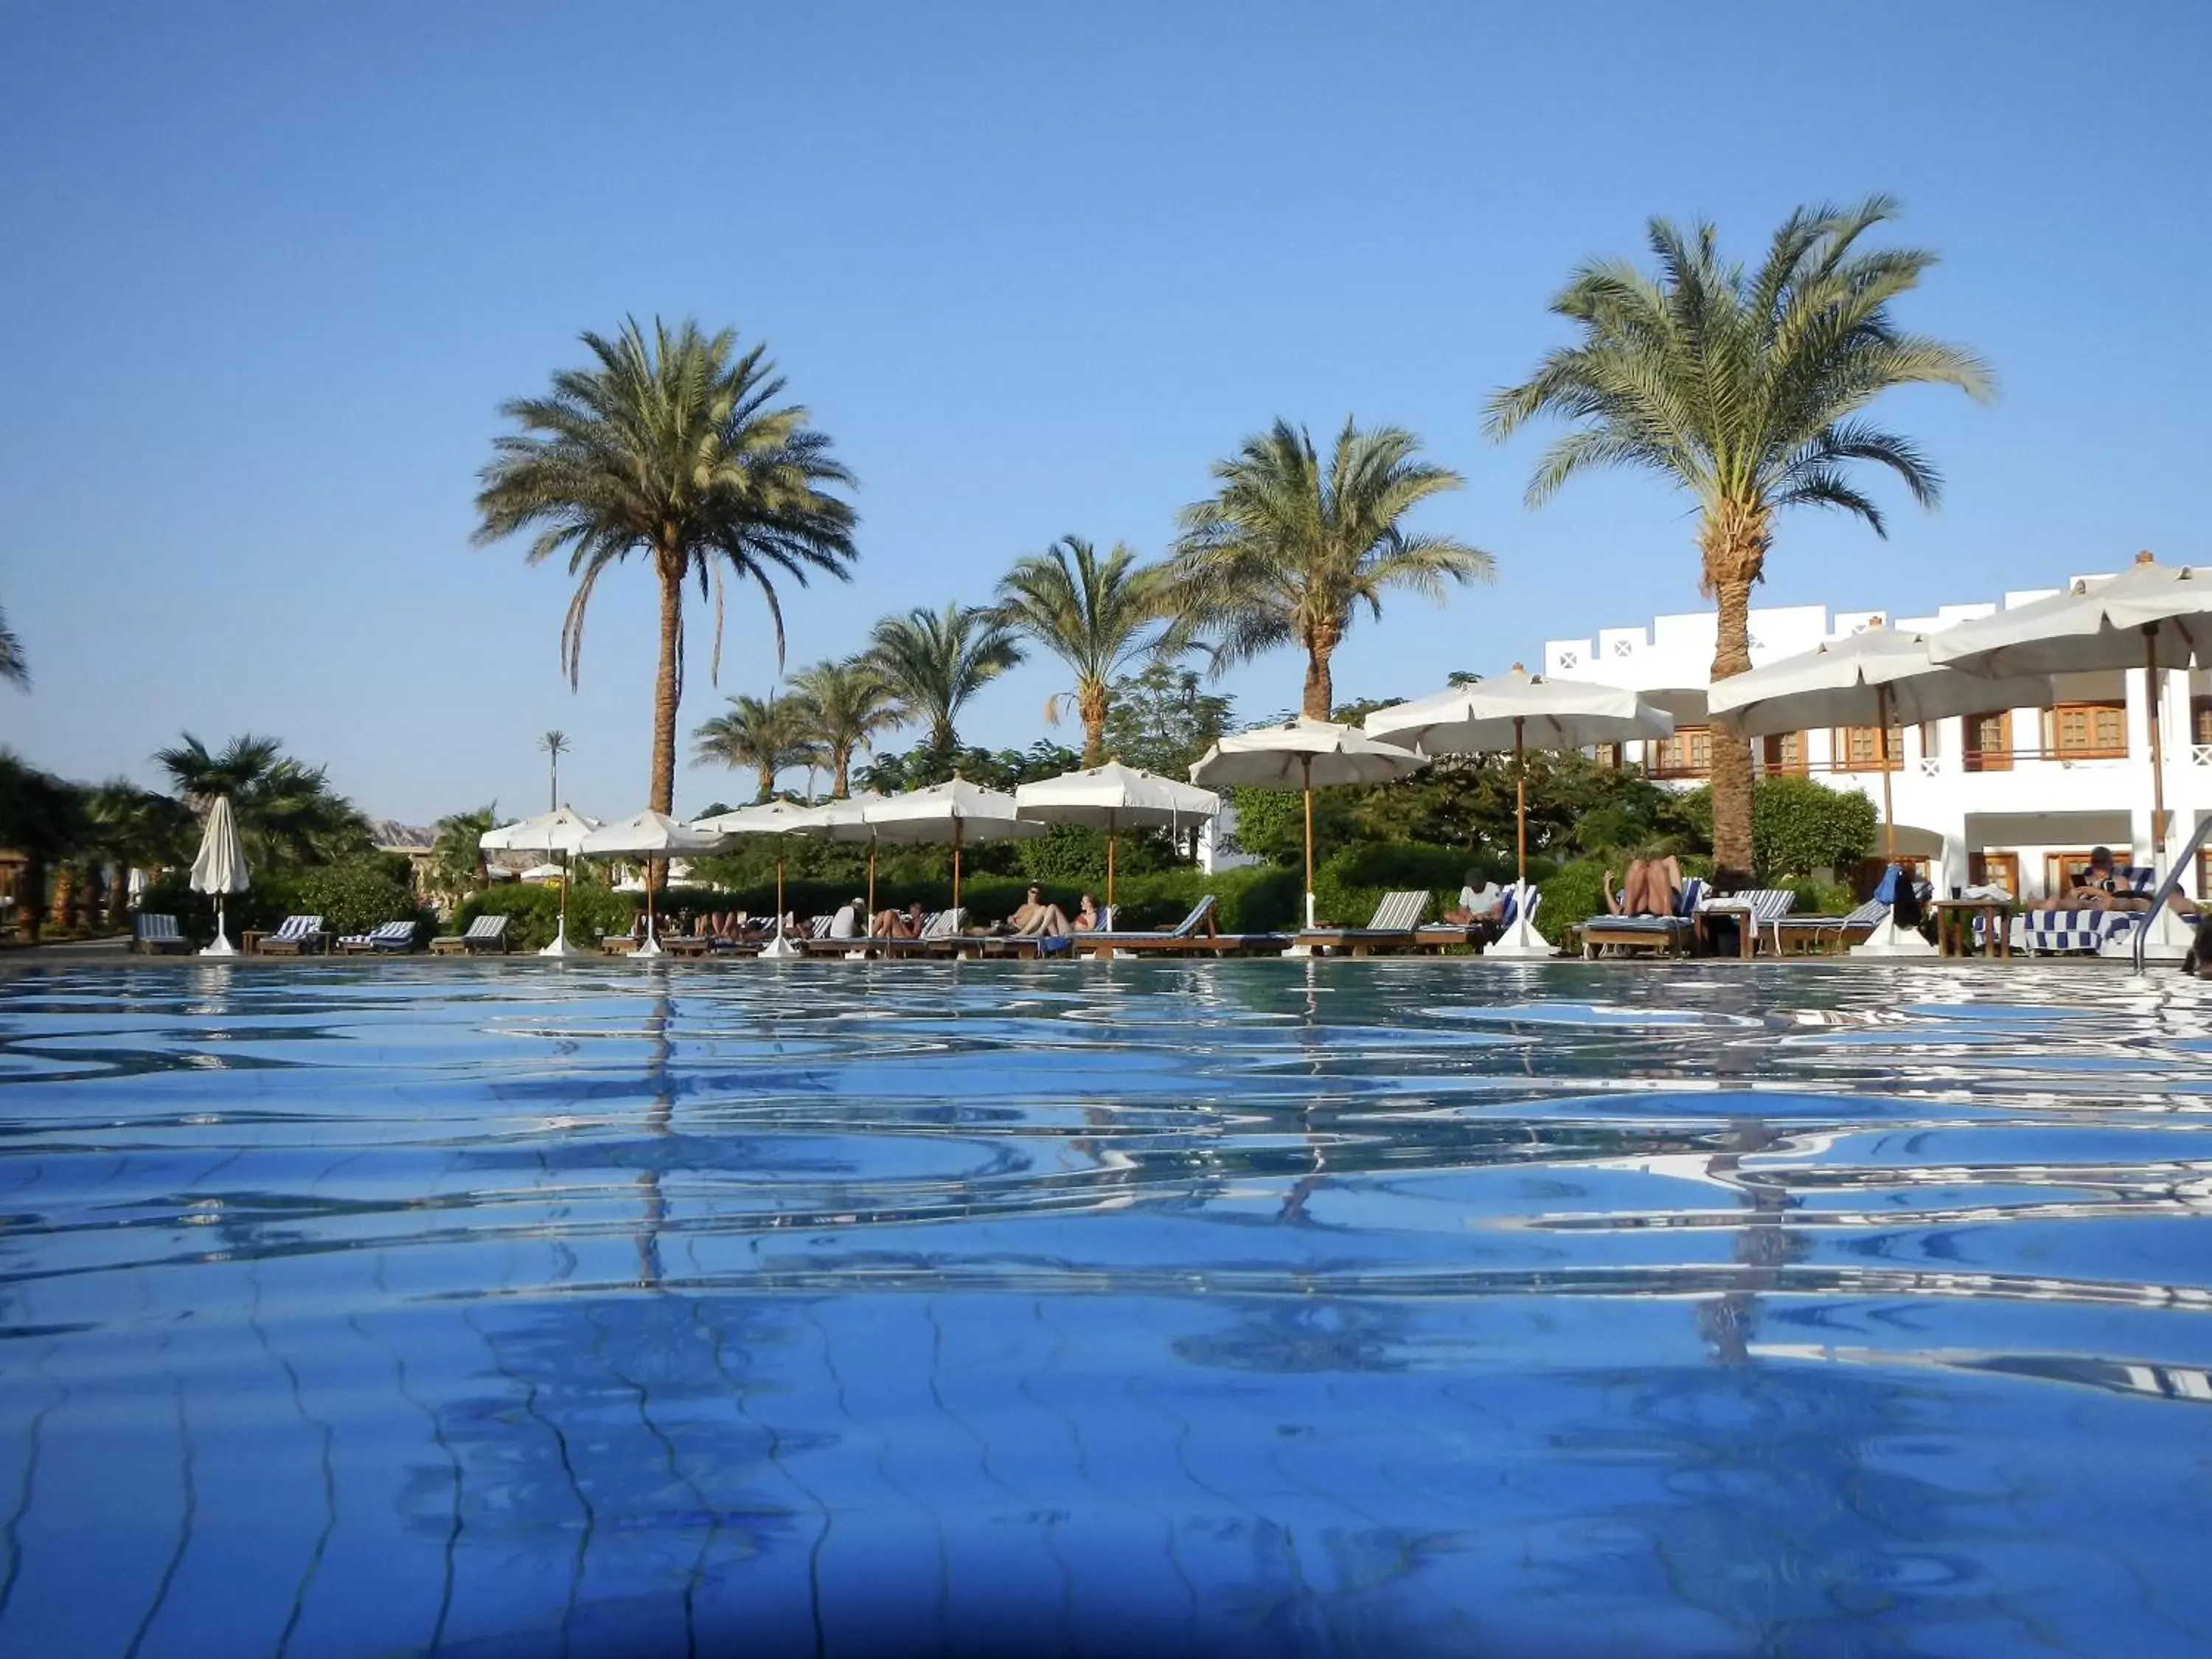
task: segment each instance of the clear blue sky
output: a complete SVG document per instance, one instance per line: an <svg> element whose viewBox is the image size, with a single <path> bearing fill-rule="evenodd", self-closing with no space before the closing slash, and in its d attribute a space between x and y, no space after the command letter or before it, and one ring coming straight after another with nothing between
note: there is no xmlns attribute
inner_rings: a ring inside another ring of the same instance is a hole
<svg viewBox="0 0 2212 1659"><path fill-rule="evenodd" d="M0 25L0 593L37 675L32 697L0 688L0 742L66 775L154 775L147 757L177 733L276 732L371 812L418 822L487 799L536 811L545 792L538 732L573 734L563 793L587 811L634 811L647 789L653 586L644 572L602 585L576 695L556 666L566 578L466 540L498 404L579 358L576 332L661 313L761 336L864 484L859 580L786 596L795 661L851 651L881 612L983 597L1011 558L1067 531L1158 552L1214 459L1279 413L1328 430L1346 415L1411 426L1469 485L1425 518L1496 552L1501 579L1437 612L1408 598L1356 629L1338 662L1340 696L1419 694L1455 667L1494 672L1553 637L1695 606L1695 560L1682 501L1641 478L1584 482L1535 514L1520 504L1538 437L1496 448L1479 431L1482 398L1564 336L1544 304L1580 258L1639 249L1646 215L1710 216L1747 256L1796 203L1891 191L1908 210L1900 233L1945 256L1906 319L1980 349L2002 378L1993 408L1935 391L1896 396L1881 412L1927 444L1950 480L1944 510L1923 516L1885 484L1893 539L1815 515L1787 525L1761 602L1900 606L1977 599L2119 562L2140 547L2202 560L2212 9L2199 3L1697 7L1468 5L120 5L15 0ZM1040 665L986 691L964 726L973 740L1026 744L1057 678ZM738 599L722 690L767 691L775 676L757 605ZM1228 683L1255 718L1295 702L1301 665L1285 653ZM716 708L697 611L685 730ZM678 810L747 793L742 781L686 768Z"/></svg>

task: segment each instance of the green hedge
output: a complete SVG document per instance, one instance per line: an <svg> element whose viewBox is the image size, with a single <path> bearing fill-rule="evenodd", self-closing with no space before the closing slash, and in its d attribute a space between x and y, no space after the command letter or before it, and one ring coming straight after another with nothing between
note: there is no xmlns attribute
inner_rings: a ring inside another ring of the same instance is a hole
<svg viewBox="0 0 2212 1659"><path fill-rule="evenodd" d="M326 929L341 935L365 933L390 921L411 918L425 929L435 918L415 901L406 881L405 857L376 854L331 865L298 870L275 869L255 872L246 892L229 896L225 903L226 927L234 942L243 930L270 931L291 915L320 914ZM140 896L138 912L174 915L183 933L198 940L211 939L215 926L215 906L211 898L190 890L188 872L178 869L152 884Z"/></svg>

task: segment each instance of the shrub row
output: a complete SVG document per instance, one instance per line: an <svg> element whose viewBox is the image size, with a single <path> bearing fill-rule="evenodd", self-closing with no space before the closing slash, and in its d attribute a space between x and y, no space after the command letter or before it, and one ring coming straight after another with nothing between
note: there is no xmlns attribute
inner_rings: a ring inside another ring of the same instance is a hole
<svg viewBox="0 0 2212 1659"><path fill-rule="evenodd" d="M244 929L272 930L290 915L320 914L326 929L341 935L365 933L387 921L411 918L426 934L435 916L416 902L407 882L405 857L379 854L303 870L271 869L254 872L248 890L228 896L224 905L227 929L234 941ZM210 896L191 890L188 871L176 869L150 885L139 897L139 912L174 915L183 933L198 940L211 939L215 930L215 903Z"/></svg>

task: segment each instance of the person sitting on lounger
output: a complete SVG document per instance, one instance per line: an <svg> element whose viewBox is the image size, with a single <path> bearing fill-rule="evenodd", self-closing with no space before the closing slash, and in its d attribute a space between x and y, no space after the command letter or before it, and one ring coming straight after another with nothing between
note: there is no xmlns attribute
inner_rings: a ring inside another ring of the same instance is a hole
<svg viewBox="0 0 2212 1659"><path fill-rule="evenodd" d="M1616 891L1611 871L1606 871L1602 881L1609 914L1626 916L1672 916L1684 884L1677 860L1669 855L1656 859L1639 858L1631 862L1620 888Z"/></svg>
<svg viewBox="0 0 2212 1659"><path fill-rule="evenodd" d="M912 939L920 938L926 917L920 902L914 902L903 914L894 908L887 908L878 913L872 921L870 932L872 937L896 939Z"/></svg>
<svg viewBox="0 0 2212 1659"><path fill-rule="evenodd" d="M2149 900L2134 892L2129 881L2120 874L2110 848L2100 846L2093 850L2087 867L2072 870L2057 892L2034 907L2045 911L2075 910L2142 911L2151 908Z"/></svg>
<svg viewBox="0 0 2212 1659"><path fill-rule="evenodd" d="M829 932L829 938L843 941L860 938L866 914L866 899L855 896L835 914Z"/></svg>
<svg viewBox="0 0 2212 1659"><path fill-rule="evenodd" d="M1461 890L1456 907L1444 913L1443 921L1454 927L1474 927L1498 921L1501 917L1505 894L1493 881L1484 881L1479 887L1475 884L1476 872L1468 871L1467 882Z"/></svg>
<svg viewBox="0 0 2212 1659"><path fill-rule="evenodd" d="M1006 925L1006 932L1012 937L1064 937L1070 930L1067 918L1057 906L1042 902L1040 890L1033 885L1027 890L1025 902L1012 913Z"/></svg>
<svg viewBox="0 0 2212 1659"><path fill-rule="evenodd" d="M1071 932L1081 933L1097 931L1100 923L1100 918L1091 893L1085 892L1081 895L1076 915L1068 919L1068 927Z"/></svg>

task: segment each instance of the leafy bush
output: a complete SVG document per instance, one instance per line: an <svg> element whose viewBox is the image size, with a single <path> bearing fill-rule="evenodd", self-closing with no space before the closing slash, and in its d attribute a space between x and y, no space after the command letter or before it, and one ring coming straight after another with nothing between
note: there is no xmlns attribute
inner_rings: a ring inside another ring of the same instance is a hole
<svg viewBox="0 0 2212 1659"><path fill-rule="evenodd" d="M1759 885L1772 885L1787 878L1808 876L1819 869L1848 869L1871 854L1877 840L1878 817L1871 799L1857 793L1835 790L1808 778L1784 775L1762 777L1754 783L1753 802L1753 881ZM1701 825L1709 845L1711 815L1711 788L1703 787L1680 797L1679 810Z"/></svg>
<svg viewBox="0 0 2212 1659"><path fill-rule="evenodd" d="M433 918L415 902L406 878L407 861L404 855L371 854L298 870L276 867L255 870L246 892L228 896L224 907L228 933L234 942L244 930L270 931L291 915L319 914L326 929L339 934L365 933L386 921L406 918L426 923ZM216 908L212 898L190 890L188 869L173 869L145 889L137 904L138 912L174 915L183 933L199 941L213 939Z"/></svg>
<svg viewBox="0 0 2212 1659"><path fill-rule="evenodd" d="M1431 895L1431 920L1455 903L1460 889L1474 876L1475 884L1496 878L1493 859L1449 848L1412 842L1361 842L1339 849L1317 866L1316 873L1316 916L1322 923L1364 927L1383 895L1390 890L1424 890Z"/></svg>
<svg viewBox="0 0 2212 1659"><path fill-rule="evenodd" d="M1582 860L1565 865L1537 884L1541 898L1534 920L1535 931L1555 945L1564 943L1569 928L1607 910L1604 881L1605 866L1597 860Z"/></svg>
<svg viewBox="0 0 2212 1659"><path fill-rule="evenodd" d="M504 915L509 918L507 941L510 950L540 949L555 938L561 908L558 884L501 883L470 895L447 927L450 933L461 933L479 915ZM638 896L617 892L605 885L571 885L568 896L568 931L570 942L587 945L604 934L629 932L639 908Z"/></svg>

